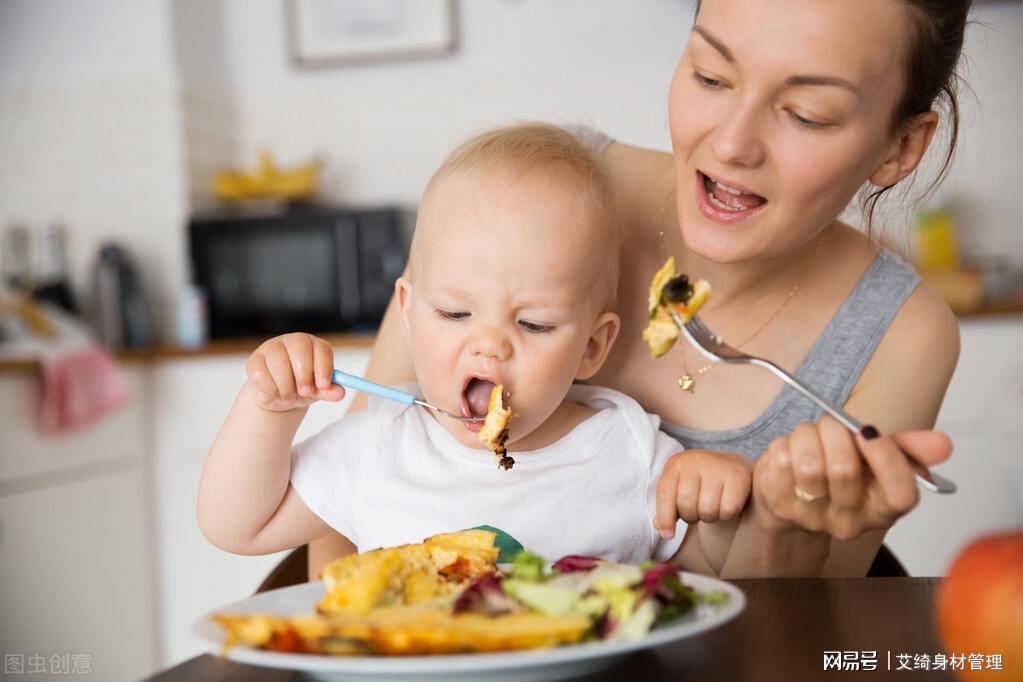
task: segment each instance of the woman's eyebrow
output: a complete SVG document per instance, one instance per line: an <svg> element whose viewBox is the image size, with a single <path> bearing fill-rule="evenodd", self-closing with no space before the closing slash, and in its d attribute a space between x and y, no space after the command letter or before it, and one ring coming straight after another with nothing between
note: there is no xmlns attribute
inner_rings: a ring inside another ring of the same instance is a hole
<svg viewBox="0 0 1023 682"><path fill-rule="evenodd" d="M822 75L797 75L787 78L785 82L787 86L833 86L843 88L848 90L858 97L860 97L861 93L858 87L848 80L838 77Z"/></svg>
<svg viewBox="0 0 1023 682"><path fill-rule="evenodd" d="M714 48L729 62L735 62L734 56L729 49L725 46L723 42L718 39L705 29L698 25L694 25L691 31L701 36L708 44Z"/></svg>
<svg viewBox="0 0 1023 682"><path fill-rule="evenodd" d="M848 90L858 97L862 96L860 90L851 82L840 77L812 74L795 75L786 79L785 83L789 86L831 86L840 87ZM702 37L707 43L721 54L729 63L735 63L735 58L733 54L723 42L704 28L695 24L691 30Z"/></svg>

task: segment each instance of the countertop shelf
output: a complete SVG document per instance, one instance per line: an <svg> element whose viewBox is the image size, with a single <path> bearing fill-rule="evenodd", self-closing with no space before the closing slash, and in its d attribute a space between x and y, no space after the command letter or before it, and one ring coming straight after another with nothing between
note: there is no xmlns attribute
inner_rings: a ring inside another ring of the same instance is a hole
<svg viewBox="0 0 1023 682"><path fill-rule="evenodd" d="M988 302L983 303L979 308L967 311L955 311L958 318L970 318L994 316L1002 316L1019 315L1023 316L1023 299L1015 299L1011 300Z"/></svg>

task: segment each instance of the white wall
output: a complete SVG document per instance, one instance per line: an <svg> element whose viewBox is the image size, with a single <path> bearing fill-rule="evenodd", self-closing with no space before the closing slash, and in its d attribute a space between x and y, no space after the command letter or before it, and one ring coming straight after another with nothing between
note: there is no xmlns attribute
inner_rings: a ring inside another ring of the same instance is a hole
<svg viewBox="0 0 1023 682"><path fill-rule="evenodd" d="M158 302L170 283L179 281L184 260L182 225L186 212L183 155L170 15L165 0L104 0L100 2L61 2L57 0L3 0L0 4L0 226L19 221L37 227L56 220L67 224L69 257L73 283L82 295L100 241L114 238L128 244L141 263Z"/></svg>
<svg viewBox="0 0 1023 682"><path fill-rule="evenodd" d="M241 113L241 153L250 165L259 146L267 146L293 162L319 153L327 157L327 192L331 197L358 202L396 201L415 204L429 174L460 139L480 128L513 120L535 118L587 122L637 143L667 148L665 93L693 14L690 1L648 0L640 4L615 0L489 0L459 3L459 44L455 55L438 59L313 70L296 68L287 58L284 29L284 3L226 0L228 69Z"/></svg>

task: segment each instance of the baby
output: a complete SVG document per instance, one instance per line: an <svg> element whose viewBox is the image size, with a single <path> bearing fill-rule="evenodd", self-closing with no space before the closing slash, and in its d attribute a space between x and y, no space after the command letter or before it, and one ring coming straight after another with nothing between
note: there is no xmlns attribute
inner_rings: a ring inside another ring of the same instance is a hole
<svg viewBox="0 0 1023 682"><path fill-rule="evenodd" d="M634 400L613 390L574 383L594 376L604 362L621 326L614 308L617 285L617 227L603 176L595 160L570 134L552 125L526 124L486 132L461 145L434 174L422 198L406 276L396 282L396 297L418 384L406 388L451 413L482 417L493 386L503 384L505 401L514 411L507 447L515 454L515 468L503 471L477 437L480 425L373 398L368 410L347 415L296 447L291 442L310 402L342 399L345 390L329 382L334 360L328 342L306 334L287 334L267 341L248 359L248 377L210 451L199 486L199 524L207 539L225 550L246 554L269 553L304 544L333 528L364 550L415 542L433 534L480 526L499 531L499 542L518 544L551 558L575 553L631 563L672 558L696 570L709 564L699 555L688 562L680 551L686 531L698 522L737 518L750 493L750 467L737 458L682 450ZM714 541L727 542L728 524L701 524L701 542L688 543L696 553Z"/></svg>

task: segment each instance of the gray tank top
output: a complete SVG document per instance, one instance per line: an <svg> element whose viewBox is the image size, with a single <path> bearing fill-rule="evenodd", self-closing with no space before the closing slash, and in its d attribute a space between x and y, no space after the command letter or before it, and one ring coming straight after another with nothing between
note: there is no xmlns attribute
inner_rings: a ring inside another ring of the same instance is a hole
<svg viewBox="0 0 1023 682"><path fill-rule="evenodd" d="M898 311L919 283L920 278L912 268L892 252L882 249L806 356L794 374L835 405L843 405ZM688 449L696 448L741 453L756 459L776 437L790 433L799 423L819 420L824 411L786 385L771 404L752 422L742 427L725 431L698 431L661 421L661 430L675 438ZM564 126L599 156L613 140L599 131L580 126Z"/></svg>

